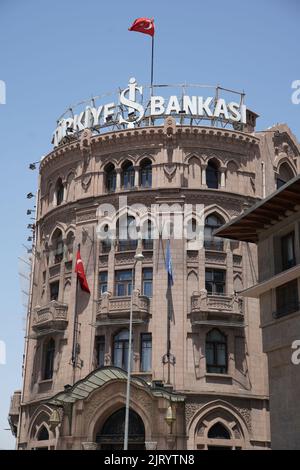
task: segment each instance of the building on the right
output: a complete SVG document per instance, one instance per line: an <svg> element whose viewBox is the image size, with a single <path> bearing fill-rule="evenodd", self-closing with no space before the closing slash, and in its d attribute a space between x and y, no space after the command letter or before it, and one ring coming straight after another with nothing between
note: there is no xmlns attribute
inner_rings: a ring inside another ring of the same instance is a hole
<svg viewBox="0 0 300 470"><path fill-rule="evenodd" d="M298 175L265 199L259 202L247 210L243 214L216 231L217 236L248 242L256 243L258 247L258 283L238 294L260 299L263 348L268 358L268 367L270 394L271 443L272 449L300 449L300 290L300 176Z"/></svg>

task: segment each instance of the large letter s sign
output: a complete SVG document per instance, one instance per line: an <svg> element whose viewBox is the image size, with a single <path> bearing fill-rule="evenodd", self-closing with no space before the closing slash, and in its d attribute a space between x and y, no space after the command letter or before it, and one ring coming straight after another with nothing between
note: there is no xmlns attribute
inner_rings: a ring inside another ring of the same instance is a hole
<svg viewBox="0 0 300 470"><path fill-rule="evenodd" d="M139 116L135 118L131 121L125 119L121 115L119 121L121 123L127 123L129 127L134 127L134 122L139 122L143 118L144 114L144 107L140 104L136 102L136 91L142 94L142 87L138 87L135 78L131 78L129 81L129 86L120 93L120 104L126 106L128 109L128 113L136 111L139 113ZM128 92L128 98L125 96Z"/></svg>

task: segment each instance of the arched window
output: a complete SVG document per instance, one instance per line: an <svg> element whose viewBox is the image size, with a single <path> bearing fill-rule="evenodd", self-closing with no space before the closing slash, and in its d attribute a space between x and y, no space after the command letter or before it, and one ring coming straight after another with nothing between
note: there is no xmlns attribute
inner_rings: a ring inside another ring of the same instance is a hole
<svg viewBox="0 0 300 470"><path fill-rule="evenodd" d="M42 426L39 430L37 435L37 439L38 441L42 441L49 440L49 434L47 429L43 424Z"/></svg>
<svg viewBox="0 0 300 470"><path fill-rule="evenodd" d="M110 235L109 226L107 223L103 228L103 230L106 235L106 237L102 239L101 245L102 247L102 253L106 253L110 252L111 248L111 244L112 240Z"/></svg>
<svg viewBox="0 0 300 470"><path fill-rule="evenodd" d="M105 171L105 184L107 192L115 192L116 190L116 172L115 168L113 164L110 164L106 166Z"/></svg>
<svg viewBox="0 0 300 470"><path fill-rule="evenodd" d="M121 331L114 337L113 352L113 360L114 366L119 367L125 370L129 369L128 368L128 357L129 337L129 333L127 329L125 329Z"/></svg>
<svg viewBox="0 0 300 470"><path fill-rule="evenodd" d="M186 228L186 233L187 239L188 241L192 241L198 239L198 229L197 222L195 218L193 218L188 220Z"/></svg>
<svg viewBox="0 0 300 470"><path fill-rule="evenodd" d="M152 164L151 160L147 159L143 159L140 165L140 186L144 188L151 188L152 186Z"/></svg>
<svg viewBox="0 0 300 470"><path fill-rule="evenodd" d="M153 230L153 223L148 219L143 225L142 229L142 233L143 247L145 250L152 250L153 248L153 235L154 237Z"/></svg>
<svg viewBox="0 0 300 470"><path fill-rule="evenodd" d="M53 260L54 264L59 263L62 261L64 253L64 245L63 240L62 233L60 229L56 229L52 237L52 246Z"/></svg>
<svg viewBox="0 0 300 470"><path fill-rule="evenodd" d="M208 188L214 189L218 189L219 185L219 171L217 162L214 160L209 160L206 170L206 183Z"/></svg>
<svg viewBox="0 0 300 470"><path fill-rule="evenodd" d="M75 239L74 234L73 232L69 232L67 236L66 243L67 254L67 258L68 260L72 260L73 256L73 252L74 240Z"/></svg>
<svg viewBox="0 0 300 470"><path fill-rule="evenodd" d="M207 334L206 339L206 368L208 373L216 373L223 374L227 373L227 339L225 335L221 333L218 329L213 329Z"/></svg>
<svg viewBox="0 0 300 470"><path fill-rule="evenodd" d="M53 375L54 362L55 354L55 342L53 338L52 338L46 342L44 349L44 363L43 380L48 380L52 379Z"/></svg>
<svg viewBox="0 0 300 470"><path fill-rule="evenodd" d="M119 251L132 251L136 250L138 241L137 238L136 221L134 217L127 215L127 218L123 217L117 221L117 229L118 245Z"/></svg>
<svg viewBox="0 0 300 470"><path fill-rule="evenodd" d="M276 180L277 189L278 189L288 182L288 181L294 177L294 174L290 166L287 162L283 162L285 163L282 163L279 169L279 171L277 175Z"/></svg>
<svg viewBox="0 0 300 470"><path fill-rule="evenodd" d="M56 204L57 206L61 205L64 199L64 186L61 178L59 178L56 184Z"/></svg>
<svg viewBox="0 0 300 470"><path fill-rule="evenodd" d="M100 444L102 450L122 449L124 441L125 419L125 408L121 408L113 413L105 422L100 431L96 436L96 442ZM130 451L132 449L137 450L145 450L145 429L143 421L137 413L130 409L129 414L128 441L128 447Z"/></svg>
<svg viewBox="0 0 300 470"><path fill-rule="evenodd" d="M229 432L225 427L224 425L220 423L217 423L211 427L208 432L208 438L213 439L230 439L231 437Z"/></svg>
<svg viewBox="0 0 300 470"><path fill-rule="evenodd" d="M216 214L212 214L208 216L207 216L205 220L204 237L204 247L208 250L212 250L221 251L223 250L224 242L222 238L216 237L213 236L213 232L217 229L224 224L224 220L219 216Z"/></svg>
<svg viewBox="0 0 300 470"><path fill-rule="evenodd" d="M135 173L133 165L131 162L127 161L122 166L122 185L123 189L130 189L134 187L134 185Z"/></svg>

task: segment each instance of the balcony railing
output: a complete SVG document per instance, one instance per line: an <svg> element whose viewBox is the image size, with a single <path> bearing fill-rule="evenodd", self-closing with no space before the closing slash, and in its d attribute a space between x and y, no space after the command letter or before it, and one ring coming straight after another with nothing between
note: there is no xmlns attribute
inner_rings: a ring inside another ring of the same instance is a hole
<svg viewBox="0 0 300 470"><path fill-rule="evenodd" d="M273 313L273 318L276 319L289 315L296 312L300 310L300 303L297 301L292 301L283 306L279 308L274 312Z"/></svg>
<svg viewBox="0 0 300 470"><path fill-rule="evenodd" d="M98 301L97 312L97 324L106 323L128 323L130 315L131 298L130 296L118 297L111 296L110 293L104 293ZM138 323L142 323L148 321L150 318L150 300L147 296L141 295L136 290L133 294L133 322Z"/></svg>
<svg viewBox="0 0 300 470"><path fill-rule="evenodd" d="M243 299L235 295L213 294L210 295L205 291L198 293L194 293L191 299L191 311L189 315L191 319L192 324L210 324L215 325L222 324L226 324L234 326L242 326L244 318L243 309Z"/></svg>
<svg viewBox="0 0 300 470"><path fill-rule="evenodd" d="M35 331L40 332L51 329L60 330L64 330L66 327L68 322L67 318L68 306L60 302L53 300L48 305L41 307L37 307L35 310L33 320L33 325L32 327Z"/></svg>

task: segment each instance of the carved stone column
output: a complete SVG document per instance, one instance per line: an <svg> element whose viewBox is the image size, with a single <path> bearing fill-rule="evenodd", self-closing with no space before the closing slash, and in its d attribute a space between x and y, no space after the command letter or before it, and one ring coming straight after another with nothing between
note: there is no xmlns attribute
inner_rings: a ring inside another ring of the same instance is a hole
<svg viewBox="0 0 300 470"><path fill-rule="evenodd" d="M226 167L220 167L219 172L220 170L220 186L221 188L225 188L226 184Z"/></svg>
<svg viewBox="0 0 300 470"><path fill-rule="evenodd" d="M229 250L226 250L226 257L227 277L226 281L227 290L226 288L227 292L228 295L232 295L234 293L233 282L233 256L232 251L228 249Z"/></svg>
<svg viewBox="0 0 300 470"><path fill-rule="evenodd" d="M199 285L199 291L204 290L205 288L205 248L203 247L199 250L198 273L199 281L198 279Z"/></svg>
<svg viewBox="0 0 300 470"><path fill-rule="evenodd" d="M206 174L207 164L202 164L201 167L201 182L202 186L206 186L207 185L206 178Z"/></svg>
<svg viewBox="0 0 300 470"><path fill-rule="evenodd" d="M138 187L139 185L139 168L138 166L134 166L134 172L135 170L134 179L134 187Z"/></svg>
<svg viewBox="0 0 300 470"><path fill-rule="evenodd" d="M120 191L121 189L121 170L120 168L116 168L116 192Z"/></svg>

